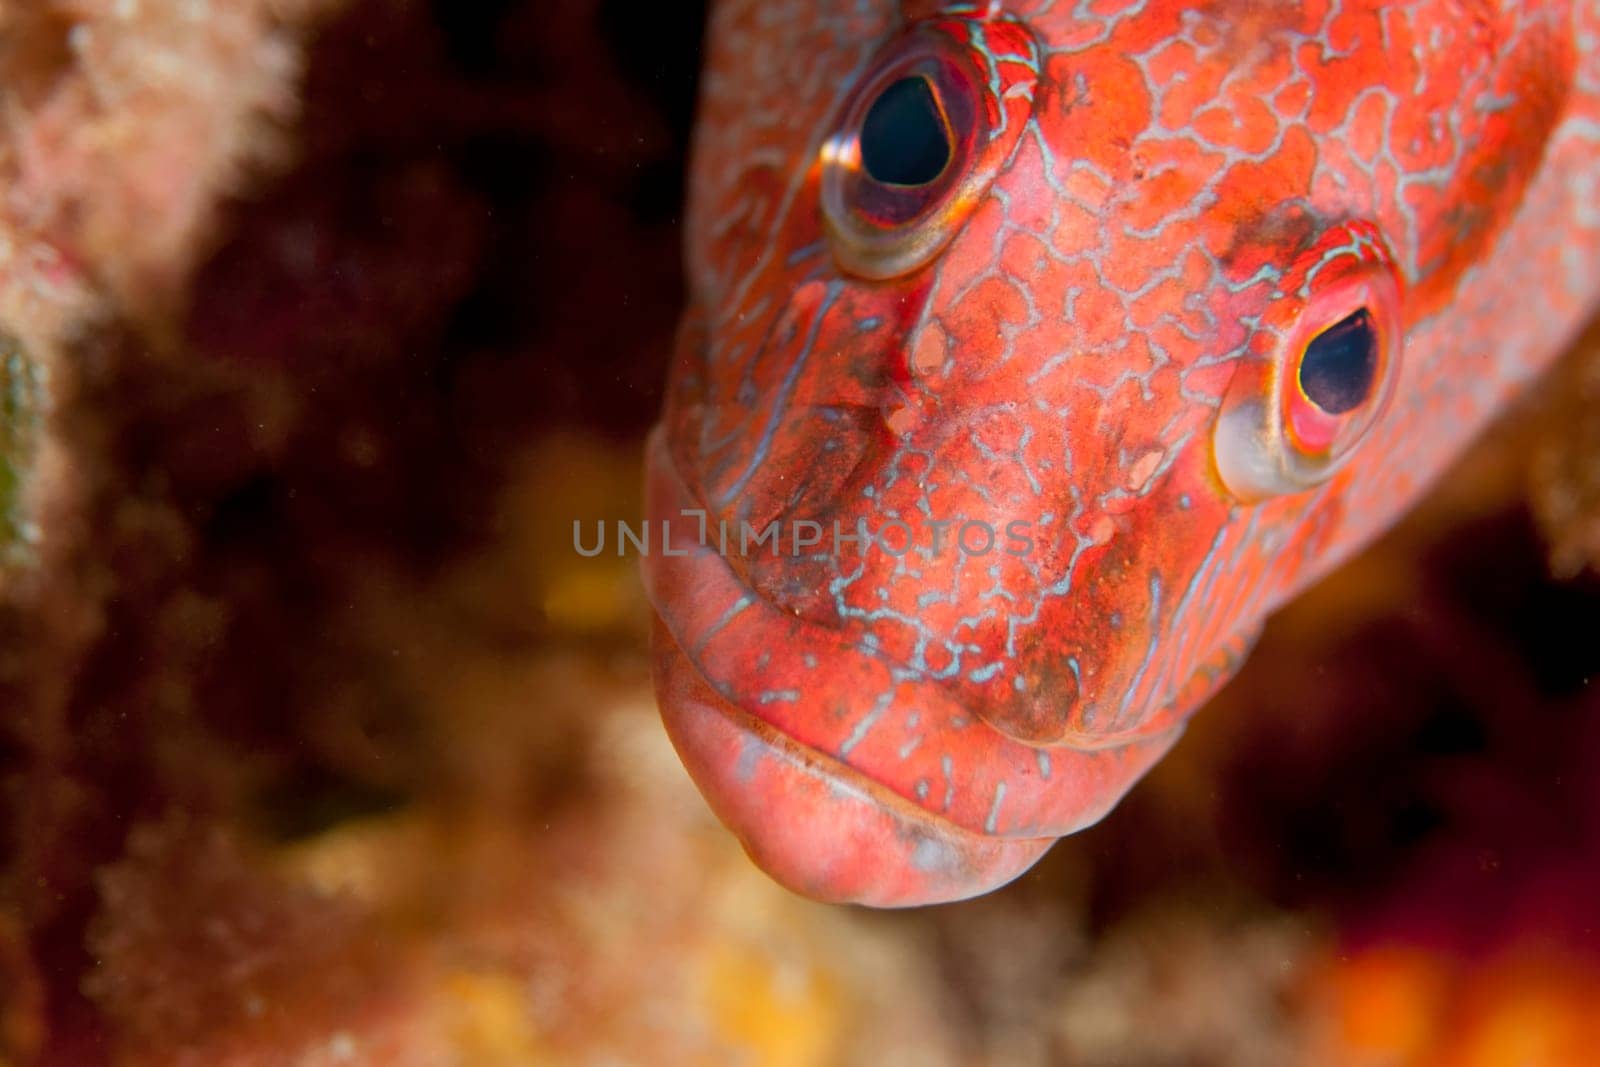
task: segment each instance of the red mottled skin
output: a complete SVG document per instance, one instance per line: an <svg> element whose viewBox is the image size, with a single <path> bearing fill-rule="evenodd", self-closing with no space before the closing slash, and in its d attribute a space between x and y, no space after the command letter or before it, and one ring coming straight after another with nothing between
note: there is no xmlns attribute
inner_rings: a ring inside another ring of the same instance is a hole
<svg viewBox="0 0 1600 1067"><path fill-rule="evenodd" d="M650 516L673 521L673 555L649 554L644 575L657 613L657 683L668 732L712 806L774 878L814 898L893 906L957 899L993 889L1027 869L1055 839L1096 822L1175 741L1184 722L1235 669L1266 615L1394 521L1504 403L1558 354L1600 296L1600 4L1535 0L1210 0L1035 0L956 5L849 0L723 0L714 11L692 182L688 256L692 297L648 465ZM951 166L993 170L991 180L919 225L949 231L916 264L871 277L822 200L831 167L848 167L825 150L854 91L907 42L936 39L983 83L979 149ZM1387 352L1370 410L1353 417L1345 457L1300 480L1236 475L1238 457L1303 458L1342 426L1305 407L1293 370L1308 338L1366 300ZM1002 539L988 554L951 548L962 522L983 523ZM737 547L741 521L757 531L778 520L784 543ZM872 531L899 520L899 528L866 545L831 539L861 521ZM821 545L792 552L791 530L808 520L825 530ZM1281 403L1291 431L1252 430ZM1004 530L1020 520L1030 544L1008 553ZM717 520L730 524L730 550L718 550Z"/></svg>

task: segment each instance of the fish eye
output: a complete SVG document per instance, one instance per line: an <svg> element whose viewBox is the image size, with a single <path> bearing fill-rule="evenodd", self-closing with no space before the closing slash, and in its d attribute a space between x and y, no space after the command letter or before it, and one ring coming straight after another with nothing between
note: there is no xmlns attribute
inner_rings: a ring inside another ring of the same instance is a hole
<svg viewBox="0 0 1600 1067"><path fill-rule="evenodd" d="M1226 395L1215 431L1214 454L1219 475L1233 495L1247 503L1311 488L1329 478L1354 452L1381 417L1399 374L1402 344L1400 272L1375 225L1351 221L1335 227L1285 271L1277 297L1266 310Z"/></svg>
<svg viewBox="0 0 1600 1067"><path fill-rule="evenodd" d="M1371 395L1378 363L1377 336L1370 311L1364 306L1312 338L1301 357L1298 373L1300 390L1309 402L1328 415L1343 415L1360 406Z"/></svg>
<svg viewBox="0 0 1600 1067"><path fill-rule="evenodd" d="M874 280L904 275L928 263L965 222L1019 142L1021 130L1030 117L1039 64L1032 36L1015 21L946 17L916 22L885 46L846 95L820 151L821 214L838 265L851 274Z"/></svg>
<svg viewBox="0 0 1600 1067"><path fill-rule="evenodd" d="M926 76L916 75L898 79L885 87L867 110L859 135L862 165L870 179L885 185L924 186L938 180L952 157L952 136L932 85Z"/></svg>

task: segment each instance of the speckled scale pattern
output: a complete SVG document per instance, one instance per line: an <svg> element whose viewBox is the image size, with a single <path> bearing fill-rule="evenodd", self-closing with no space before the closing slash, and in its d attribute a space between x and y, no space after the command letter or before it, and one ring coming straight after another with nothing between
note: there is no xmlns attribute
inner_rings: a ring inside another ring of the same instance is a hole
<svg viewBox="0 0 1600 1067"><path fill-rule="evenodd" d="M904 556L846 542L835 552L645 560L665 657L676 657L664 710L690 685L741 731L734 774L698 766L682 725L672 731L714 805L777 876L814 895L903 904L979 891L1016 871L985 872L971 854L977 839L1044 842L1095 821L1175 739L1182 723L1235 668L1267 613L1392 522L1510 397L1555 357L1600 296L1599 4L1425 0L1028 2L959 5L723 0L714 11L688 213L691 296L652 462L652 514L666 519L687 505L729 523L912 524L919 544ZM1038 72L1016 151L952 240L925 267L888 281L861 281L836 265L818 212L819 150L844 97L910 17L952 18L1032 35ZM1243 504L1220 483L1210 451L1220 405L1299 255L1347 220L1372 222L1399 264L1405 344L1393 400L1347 464L1322 486ZM763 841L799 804L831 804L777 781L749 819L729 791L766 788L760 762L783 760L898 813L891 843L870 856L839 846L839 863L773 860L774 851L833 848L824 811L804 843ZM998 532L1021 519L1034 545L1024 554L930 551L932 521L977 521Z"/></svg>

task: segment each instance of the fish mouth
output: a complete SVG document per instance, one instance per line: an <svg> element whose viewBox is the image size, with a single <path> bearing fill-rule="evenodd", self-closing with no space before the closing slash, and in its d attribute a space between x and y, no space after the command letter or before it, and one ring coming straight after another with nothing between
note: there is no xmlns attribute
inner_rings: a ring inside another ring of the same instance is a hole
<svg viewBox="0 0 1600 1067"><path fill-rule="evenodd" d="M686 768L720 821L738 837L753 862L786 888L815 900L883 907L903 907L960 900L1000 887L1028 870L1054 842L1055 838L1003 839L972 833L920 809L835 760L798 743L714 692L658 619L653 640L654 678L666 731Z"/></svg>
<svg viewBox="0 0 1600 1067"><path fill-rule="evenodd" d="M1097 822L1176 741L1182 726L1116 748L1033 747L1004 736L958 705L938 683L899 668L848 634L788 613L743 584L713 543L681 543L688 516L704 512L677 472L660 426L646 445L647 515L653 527L676 523L670 544L643 556L643 577L657 616L653 639L655 687L666 729L685 766L712 808L759 866L786 887L814 899L892 907L948 902L989 892L1022 874L1060 837Z"/></svg>

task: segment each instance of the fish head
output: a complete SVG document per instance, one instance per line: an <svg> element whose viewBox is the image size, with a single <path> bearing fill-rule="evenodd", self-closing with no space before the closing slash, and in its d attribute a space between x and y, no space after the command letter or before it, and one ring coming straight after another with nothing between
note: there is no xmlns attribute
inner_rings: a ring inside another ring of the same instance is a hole
<svg viewBox="0 0 1600 1067"><path fill-rule="evenodd" d="M663 421L648 447L650 516L675 525L679 553L644 560L657 614L657 681L667 726L695 780L759 863L788 885L820 898L908 905L973 895L1017 876L1055 839L1097 821L1174 741L1187 717L1235 671L1267 612L1392 518L1416 486L1392 471L1398 394L1417 379L1407 330L1439 307L1519 194L1539 155L1510 126L1466 140L1504 165L1495 175L1467 168L1440 204L1411 190L1397 141L1433 128L1427 112L1395 114L1392 41L1376 5L1349 26L1313 5L1151 3L1091 18L1070 4L843 5L786 38L773 4L728 5L714 27L689 217L692 302L681 331ZM1455 243L1436 238L1450 203L1488 204L1477 218L1456 217ZM1315 72L1333 54L1348 85L1328 90Z"/></svg>

